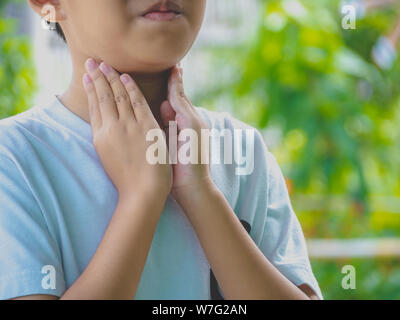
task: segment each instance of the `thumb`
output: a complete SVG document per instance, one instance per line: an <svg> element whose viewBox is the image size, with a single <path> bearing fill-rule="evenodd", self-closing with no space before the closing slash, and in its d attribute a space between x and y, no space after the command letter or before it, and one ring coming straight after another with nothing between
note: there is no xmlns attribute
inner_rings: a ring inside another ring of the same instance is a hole
<svg viewBox="0 0 400 320"><path fill-rule="evenodd" d="M175 121L176 113L169 102L170 101L164 101L161 105L160 109L162 124L163 122L164 127L168 127L170 121Z"/></svg>
<svg viewBox="0 0 400 320"><path fill-rule="evenodd" d="M192 106L189 100L186 96L184 90L182 75L178 68L174 67L171 72L171 75L168 82L168 100L171 106L177 114L190 114Z"/></svg>

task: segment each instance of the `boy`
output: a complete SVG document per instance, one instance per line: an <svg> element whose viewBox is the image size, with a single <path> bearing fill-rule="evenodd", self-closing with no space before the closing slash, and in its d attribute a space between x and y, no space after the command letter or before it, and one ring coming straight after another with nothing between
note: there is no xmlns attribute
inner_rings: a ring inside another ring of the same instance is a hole
<svg viewBox="0 0 400 320"><path fill-rule="evenodd" d="M0 244L0 298L5 299L248 299L322 299L318 285L312 273L301 228L291 206L282 174L274 158L266 149L259 133L255 133L253 154L246 154L254 164L254 170L246 175L238 175L234 165L202 162L151 163L147 155L151 145L147 133L163 128L168 134L168 141L162 137L157 144L171 153L171 144L176 144L179 151L184 144L179 135L189 128L200 136L200 131L210 129L232 132L233 146L245 149L246 144L233 132L252 128L228 116L193 107L183 90L182 69L176 65L192 46L202 22L207 0L84 0L28 0L31 7L43 17L49 8L71 51L74 71L69 89L49 106L35 107L20 115L0 121ZM209 151L212 157L226 145L218 143L219 137L210 136L209 150L203 148L208 142L202 139L195 153L198 160ZM177 135L169 134L175 120L177 124Z"/></svg>

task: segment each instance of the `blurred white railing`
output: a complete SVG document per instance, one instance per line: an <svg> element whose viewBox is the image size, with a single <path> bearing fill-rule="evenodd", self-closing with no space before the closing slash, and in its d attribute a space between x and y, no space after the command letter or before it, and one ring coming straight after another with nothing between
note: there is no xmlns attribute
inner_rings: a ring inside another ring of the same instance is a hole
<svg viewBox="0 0 400 320"><path fill-rule="evenodd" d="M361 258L400 257L400 238L383 238L381 239L308 239L307 244L310 258L329 259Z"/></svg>
<svg viewBox="0 0 400 320"><path fill-rule="evenodd" d="M295 206L296 211L305 211L320 210L329 207L330 210L339 211L346 211L350 206L353 200L349 197L345 195L338 195L300 194L296 194L292 196L292 201ZM370 196L368 200L371 212L382 212L396 214L400 214L400 197L390 196Z"/></svg>
<svg viewBox="0 0 400 320"><path fill-rule="evenodd" d="M400 238L359 238L355 239L307 239L309 254L311 258L330 259L361 258L398 257L400 257ZM352 199L344 195L307 195L297 194L291 198L297 212L304 211L322 210L328 206L331 210L346 212L351 204ZM371 196L369 199L370 208L372 212L383 212L391 214L400 214L400 197L378 196Z"/></svg>

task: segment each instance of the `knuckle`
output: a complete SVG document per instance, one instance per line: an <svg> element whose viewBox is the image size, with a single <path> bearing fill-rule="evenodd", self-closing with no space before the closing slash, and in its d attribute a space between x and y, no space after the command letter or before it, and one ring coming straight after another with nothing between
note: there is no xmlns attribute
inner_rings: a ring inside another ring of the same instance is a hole
<svg viewBox="0 0 400 320"><path fill-rule="evenodd" d="M86 84L85 88L87 92L89 95L93 93L95 89L93 83L88 83L90 84Z"/></svg>
<svg viewBox="0 0 400 320"><path fill-rule="evenodd" d="M132 107L139 107L139 108L144 106L144 101L142 99L138 99L138 100L133 101L132 105L134 106Z"/></svg>
<svg viewBox="0 0 400 320"><path fill-rule="evenodd" d="M105 125L101 130L101 134L100 135L102 140L109 139L115 132L115 126L111 125L113 124L107 124L109 125Z"/></svg>
<svg viewBox="0 0 400 320"><path fill-rule="evenodd" d="M90 101L88 107L89 105L89 110L94 111L97 107L97 103L96 105L95 101Z"/></svg>
<svg viewBox="0 0 400 320"><path fill-rule="evenodd" d="M115 75L111 75L109 78L109 83L112 85L114 85L120 82L120 78L119 77Z"/></svg>
<svg viewBox="0 0 400 320"><path fill-rule="evenodd" d="M118 120L114 120L116 121L110 121L105 127L107 133L115 132L120 126Z"/></svg>
<svg viewBox="0 0 400 320"><path fill-rule="evenodd" d="M113 100L113 95L109 92L104 92L100 94L98 99L100 104L104 104L109 102Z"/></svg>
<svg viewBox="0 0 400 320"><path fill-rule="evenodd" d="M137 92L137 88L133 85L131 84L127 86L127 91L128 91L130 95L135 96Z"/></svg>
<svg viewBox="0 0 400 320"><path fill-rule="evenodd" d="M116 96L115 99L115 100L117 104L125 103L129 101L129 97L125 94L120 94Z"/></svg>
<svg viewBox="0 0 400 320"><path fill-rule="evenodd" d="M96 82L101 79L103 78L103 76L101 72L97 70L94 72L92 72L94 73L90 75L93 81Z"/></svg>

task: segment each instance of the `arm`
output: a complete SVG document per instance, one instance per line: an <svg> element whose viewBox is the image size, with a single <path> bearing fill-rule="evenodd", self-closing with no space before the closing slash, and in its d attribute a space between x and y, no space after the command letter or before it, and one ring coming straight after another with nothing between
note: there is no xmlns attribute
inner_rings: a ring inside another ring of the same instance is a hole
<svg viewBox="0 0 400 320"><path fill-rule="evenodd" d="M178 162L174 167L173 195L184 211L193 226L223 293L227 299L313 299L317 296L309 286L304 284L298 287L286 278L263 254L243 227L223 195L217 188L211 178L208 165L201 161L204 152L203 147L209 145L200 140L197 163L189 164L182 164ZM189 128L195 129L199 137L201 137L200 131L208 127L197 114L194 108L184 93L182 71L175 67L169 83L169 101L162 105L161 114L165 125L174 120L177 121L179 131Z"/></svg>
<svg viewBox="0 0 400 320"><path fill-rule="evenodd" d="M135 295L151 244L156 227L162 210L164 205L163 201L154 201L154 197L148 197L140 195L136 199L126 198L120 198L118 205L104 236L96 252L86 269L78 279L64 294L60 299L101 299L105 300L114 299L133 299Z"/></svg>
<svg viewBox="0 0 400 320"><path fill-rule="evenodd" d="M95 254L86 269L60 299L80 299L91 300L100 299L104 300L113 299L133 299L135 295L146 260L163 205L163 201L154 201L154 198L141 195L136 198L120 198L115 212L100 244ZM24 297L16 299L58 299L54 296L37 295Z"/></svg>
<svg viewBox="0 0 400 320"><path fill-rule="evenodd" d="M300 285L299 289L283 276L265 257L246 232L220 192L211 185L202 192L198 190L191 192L196 196L187 201L180 202L196 232L225 297L229 299L280 299L319 299L308 285ZM89 288L94 293L100 293L114 297L121 296L125 290L128 295L136 289L140 274L139 266L143 266L154 229L154 220L149 222L145 215L137 217L137 230L126 228L126 221L123 216L133 214L127 201L128 206L121 205L115 213L115 217L122 215L121 219L114 219L107 230L109 237L105 236L95 256L90 263L91 269L87 269L62 298L74 297L79 299L80 293L85 292L87 299L90 293L84 288ZM127 255L123 255L124 250L119 251L121 256L116 256L112 260L108 258L116 255L112 253L113 243L139 243L145 243L145 247L135 249L133 245L126 248ZM31 299L57 298L53 296L36 296ZM123 237L121 233L125 228L129 232ZM103 274L111 275L105 283ZM128 275L127 280L117 275ZM139 228L140 222L143 222L144 228ZM106 249L111 247L111 253ZM110 267L109 261L114 261ZM122 226L117 226L120 221Z"/></svg>
<svg viewBox="0 0 400 320"><path fill-rule="evenodd" d="M149 130L156 129L161 130L153 116L149 107L139 89L131 77L127 75L119 76L117 72L103 63L100 67L91 59L87 65L88 73L84 77L84 84L88 97L90 115L94 144L103 166L119 193L119 199L116 210L97 250L84 272L63 295L60 299L133 299L135 295L151 244L158 221L171 187L172 174L170 166L163 164L150 165L146 158L146 151L149 144L146 140L146 135ZM48 296L31 296L27 298L51 298Z"/></svg>
<svg viewBox="0 0 400 320"><path fill-rule="evenodd" d="M178 200L194 228L220 286L225 298L230 299L302 299L315 298L315 293L306 290L308 286L303 286L305 293L286 278L268 261L243 227L222 194L211 181L194 189L185 189L185 194L180 193Z"/></svg>

